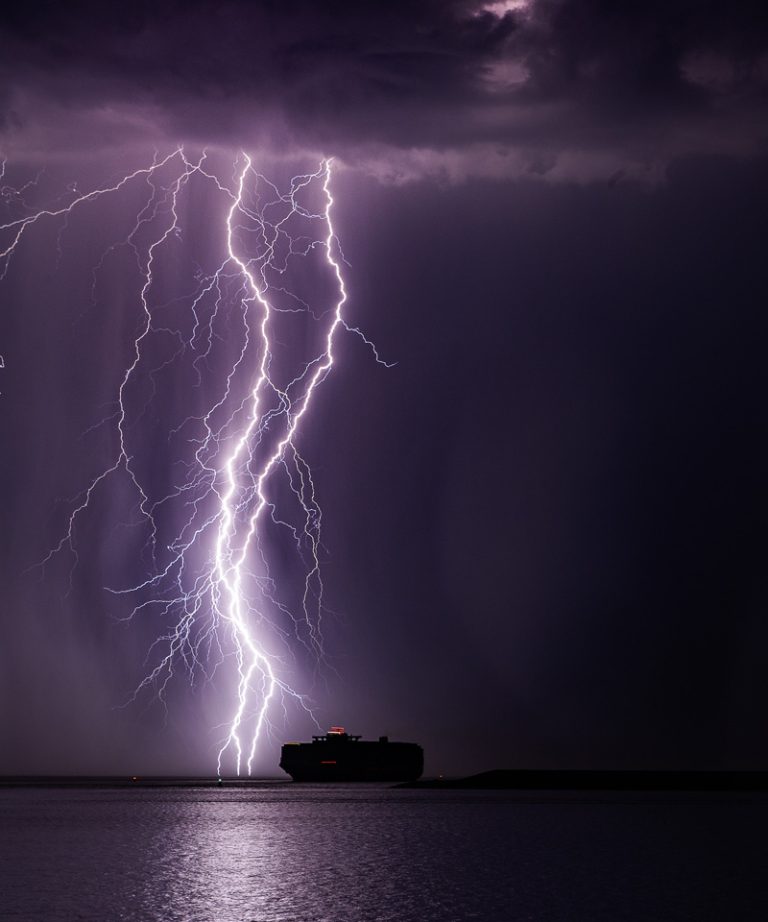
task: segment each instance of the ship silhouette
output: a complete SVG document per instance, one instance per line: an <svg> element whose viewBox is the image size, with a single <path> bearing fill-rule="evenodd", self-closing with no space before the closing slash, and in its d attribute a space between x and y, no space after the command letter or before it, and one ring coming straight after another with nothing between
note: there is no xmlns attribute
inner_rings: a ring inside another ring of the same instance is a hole
<svg viewBox="0 0 768 922"><path fill-rule="evenodd" d="M363 741L360 736L348 734L343 727L331 727L327 734L313 736L312 743L287 743L282 746L280 766L296 782L409 782L417 780L423 772L423 751L421 745L404 742L390 742L387 736L382 736L376 741Z"/></svg>

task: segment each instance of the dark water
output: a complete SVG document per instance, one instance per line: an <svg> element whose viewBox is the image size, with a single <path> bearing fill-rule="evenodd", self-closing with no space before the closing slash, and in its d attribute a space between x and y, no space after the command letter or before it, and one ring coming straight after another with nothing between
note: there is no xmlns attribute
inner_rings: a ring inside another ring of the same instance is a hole
<svg viewBox="0 0 768 922"><path fill-rule="evenodd" d="M0 790L0 920L151 920L195 922L437 922L543 920L646 920L650 922L768 920L768 802L722 796L668 799L661 796L604 799L554 795L546 801L502 792L401 791L377 787L303 787L288 784L246 789L122 790Z"/></svg>

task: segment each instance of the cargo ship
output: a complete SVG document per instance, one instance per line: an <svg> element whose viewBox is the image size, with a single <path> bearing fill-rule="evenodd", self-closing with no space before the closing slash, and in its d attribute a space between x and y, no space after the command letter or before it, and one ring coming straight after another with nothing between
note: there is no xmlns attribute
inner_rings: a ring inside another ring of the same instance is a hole
<svg viewBox="0 0 768 922"><path fill-rule="evenodd" d="M282 746L280 766L296 782L409 782L417 780L423 772L423 748L415 743L390 742L387 736L382 736L376 741L365 741L359 736L348 734L343 727L331 727L327 734L314 736L311 743L287 743Z"/></svg>

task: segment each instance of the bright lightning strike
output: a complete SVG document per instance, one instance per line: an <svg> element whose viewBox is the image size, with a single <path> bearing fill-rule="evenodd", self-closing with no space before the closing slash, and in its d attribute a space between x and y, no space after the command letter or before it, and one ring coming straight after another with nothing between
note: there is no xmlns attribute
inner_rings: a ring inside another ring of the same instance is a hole
<svg viewBox="0 0 768 922"><path fill-rule="evenodd" d="M334 366L336 341L340 330L356 333L383 365L374 345L342 316L348 297L333 220L332 163L324 160L316 171L294 176L283 191L255 170L250 156L237 157L231 180L220 179L205 153L195 160L180 148L100 189L81 194L73 186L70 201L58 207L26 211L25 190L3 185L3 197L27 212L0 226L0 279L28 237L44 221L64 221L96 201L143 189L143 199L128 235L106 249L93 271L94 301L103 265L119 251L128 251L135 264L140 322L115 397L115 409L101 425L114 425L117 452L74 500L63 535L42 563L65 551L78 560L78 530L100 491L114 478L125 478L134 494L136 521L144 530L149 573L132 585L109 590L135 599L129 618L153 610L169 625L149 649L149 670L131 697L153 688L161 700L177 671L209 678L224 663L234 664L232 709L217 753L217 770L250 773L274 705L293 701L314 717L311 703L288 679L292 644L298 642L319 661L323 658L320 510L310 469L297 444L318 388ZM166 319L169 307L160 294L189 224L180 217L200 188L224 205L217 257L209 270L197 269L190 290L171 300L182 308L175 324ZM157 380L172 367L200 398L189 404L200 408L168 428L167 442L177 450L174 468L181 472L167 489L158 491L140 432L157 394ZM295 605L287 604L270 572L270 535L286 533L304 569L303 584Z"/></svg>

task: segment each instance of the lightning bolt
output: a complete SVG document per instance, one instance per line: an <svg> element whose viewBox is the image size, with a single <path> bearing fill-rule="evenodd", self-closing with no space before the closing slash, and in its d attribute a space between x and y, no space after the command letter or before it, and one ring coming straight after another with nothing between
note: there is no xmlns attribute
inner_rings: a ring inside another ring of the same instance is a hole
<svg viewBox="0 0 768 922"><path fill-rule="evenodd" d="M324 661L321 512L310 467L296 444L319 388L334 367L336 340L341 330L359 336L379 363L388 367L364 333L343 318L348 296L343 269L345 262L335 231L331 159L323 160L315 171L293 177L283 191L254 169L252 157L241 153L232 164L231 180L221 179L205 152L191 159L182 146L108 185L82 194L72 185L68 203L36 211L28 209L24 195L35 180L18 190L3 185L3 198L28 212L0 226L0 279L27 237L43 220L67 220L74 211L135 186L147 192L129 235L107 248L93 271L94 304L99 274L114 251L128 249L141 279L137 297L141 320L115 398L115 410L97 425L115 426L117 451L73 501L65 530L40 564L67 550L73 560L70 581L78 560L78 527L95 497L114 477L126 478L134 494L136 519L145 528L148 575L133 585L108 588L112 594L136 599L126 621L153 610L168 627L149 647L147 672L128 700L151 688L161 701L178 670L210 680L223 663L234 663L232 709L217 754L217 771L252 772L258 744L268 730L274 705L294 702L315 720L314 705L289 682L290 662L296 642L318 661ZM188 303L184 324L164 324L156 293L158 265L184 235L180 201L193 182L204 185L226 204L222 230L222 257L211 271L198 270L190 290L175 300ZM192 369L196 388L209 398L203 412L187 416L168 432L168 444L182 444L179 479L161 496L141 476L147 459L140 428L157 393L157 377L172 364ZM269 565L270 534L286 533L305 570L298 613L283 601ZM317 276L324 303L312 304L290 284L300 260ZM299 316L312 347L308 355L281 341L280 324ZM232 341L234 328L238 344L223 373L211 374L222 343ZM164 361L152 360L149 343L172 342ZM145 381L151 384L149 396L141 396ZM167 537L167 520L176 524Z"/></svg>

